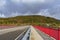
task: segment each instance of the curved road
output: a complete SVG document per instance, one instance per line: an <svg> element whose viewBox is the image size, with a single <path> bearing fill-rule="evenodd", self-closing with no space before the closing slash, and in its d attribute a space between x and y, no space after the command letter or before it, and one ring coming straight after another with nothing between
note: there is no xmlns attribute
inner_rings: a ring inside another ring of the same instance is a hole
<svg viewBox="0 0 60 40"><path fill-rule="evenodd" d="M38 30L39 29L36 29L32 26L24 26L22 27L11 28L9 29L0 30L0 40L55 40L55 39L49 36L43 32Z"/></svg>
<svg viewBox="0 0 60 40"><path fill-rule="evenodd" d="M6 29L0 30L0 40L15 40L15 38L21 34L23 32L29 28L27 27L23 26L25 27L19 27Z"/></svg>

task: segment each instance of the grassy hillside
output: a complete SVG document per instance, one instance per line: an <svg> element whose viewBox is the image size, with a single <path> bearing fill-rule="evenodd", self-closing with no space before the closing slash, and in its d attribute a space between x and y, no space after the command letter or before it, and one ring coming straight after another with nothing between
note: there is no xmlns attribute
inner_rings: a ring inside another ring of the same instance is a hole
<svg viewBox="0 0 60 40"><path fill-rule="evenodd" d="M56 29L60 28L59 25L60 27L60 20L59 20L52 18L43 16L39 16L35 15L36 16L33 15L31 16L20 16L7 18L0 18L0 25L17 25L15 26L24 25L39 25L44 26L50 28L48 27Z"/></svg>

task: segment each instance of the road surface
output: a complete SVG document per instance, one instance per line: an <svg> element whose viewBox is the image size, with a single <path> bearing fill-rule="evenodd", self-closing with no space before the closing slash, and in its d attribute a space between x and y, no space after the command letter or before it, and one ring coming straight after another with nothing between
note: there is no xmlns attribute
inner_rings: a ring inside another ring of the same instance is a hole
<svg viewBox="0 0 60 40"><path fill-rule="evenodd" d="M49 36L43 32L38 30L33 27L31 27L31 40L56 40L50 36Z"/></svg>
<svg viewBox="0 0 60 40"><path fill-rule="evenodd" d="M15 27L17 28L12 28L8 29L0 30L0 40L15 40L16 37L20 35L23 31L27 30L28 27ZM11 31L11 29L12 29L12 30Z"/></svg>
<svg viewBox="0 0 60 40"><path fill-rule="evenodd" d="M55 40L53 37L49 36L43 32L37 29L32 26L23 26L25 27L20 27L12 28L8 29L0 30L0 40Z"/></svg>

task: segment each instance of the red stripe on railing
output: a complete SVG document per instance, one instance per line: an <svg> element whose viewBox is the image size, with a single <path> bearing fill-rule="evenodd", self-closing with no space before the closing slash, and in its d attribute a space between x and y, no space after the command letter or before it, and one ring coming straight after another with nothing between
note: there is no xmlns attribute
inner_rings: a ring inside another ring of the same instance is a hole
<svg viewBox="0 0 60 40"><path fill-rule="evenodd" d="M57 40L60 40L60 37L59 39L60 35L60 31L59 30L55 30L50 28L46 28L42 26L33 26L38 29L39 29L39 30L44 32L45 33L49 35Z"/></svg>

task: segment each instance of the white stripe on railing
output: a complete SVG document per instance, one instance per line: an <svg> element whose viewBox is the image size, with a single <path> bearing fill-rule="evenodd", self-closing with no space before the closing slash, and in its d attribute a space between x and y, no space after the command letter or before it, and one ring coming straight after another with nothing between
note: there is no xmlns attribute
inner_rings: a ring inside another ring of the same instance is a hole
<svg viewBox="0 0 60 40"><path fill-rule="evenodd" d="M29 28L25 35L22 39L23 40L29 40L30 38L30 36L31 28Z"/></svg>
<svg viewBox="0 0 60 40"><path fill-rule="evenodd" d="M31 28L27 29L29 30L26 30L18 36L15 40L30 40L30 38ZM25 32L26 32L26 33L25 34Z"/></svg>

